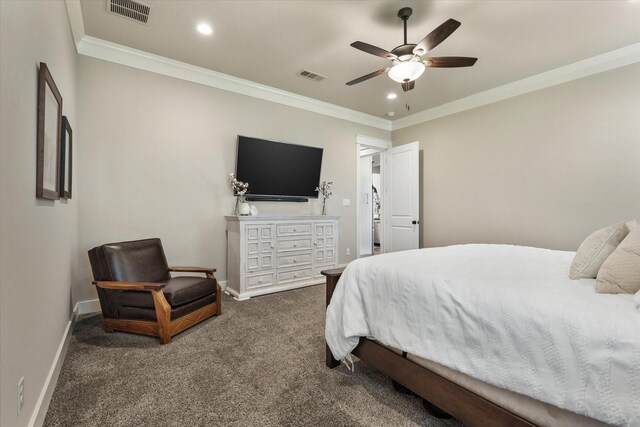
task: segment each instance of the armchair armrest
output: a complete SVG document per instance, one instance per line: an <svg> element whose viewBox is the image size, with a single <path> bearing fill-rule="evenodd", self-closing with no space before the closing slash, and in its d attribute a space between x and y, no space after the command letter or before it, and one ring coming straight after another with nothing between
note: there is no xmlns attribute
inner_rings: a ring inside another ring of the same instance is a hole
<svg viewBox="0 0 640 427"><path fill-rule="evenodd" d="M176 272L181 272L204 273L214 274L217 270L214 268L202 267L180 266L174 266L169 268L169 271Z"/></svg>
<svg viewBox="0 0 640 427"><path fill-rule="evenodd" d="M93 281L92 283L96 286L104 289L123 290L147 290L156 291L160 290L166 286L166 283L144 282L133 282L111 281Z"/></svg>

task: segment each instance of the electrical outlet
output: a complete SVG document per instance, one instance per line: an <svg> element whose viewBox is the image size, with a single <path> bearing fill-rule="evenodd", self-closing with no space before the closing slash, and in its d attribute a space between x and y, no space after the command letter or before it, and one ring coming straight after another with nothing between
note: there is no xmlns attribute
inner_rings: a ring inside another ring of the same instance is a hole
<svg viewBox="0 0 640 427"><path fill-rule="evenodd" d="M351 253L350 248L346 248L346 254L348 257Z"/></svg>
<svg viewBox="0 0 640 427"><path fill-rule="evenodd" d="M18 383L17 388L17 404L18 402L17 411L17 415L20 415L24 405L24 377L21 377Z"/></svg>

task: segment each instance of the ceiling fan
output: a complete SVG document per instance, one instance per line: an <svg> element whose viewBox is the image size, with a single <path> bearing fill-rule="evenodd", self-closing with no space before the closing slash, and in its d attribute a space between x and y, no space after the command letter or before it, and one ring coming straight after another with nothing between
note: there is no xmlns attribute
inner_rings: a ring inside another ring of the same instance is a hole
<svg viewBox="0 0 640 427"><path fill-rule="evenodd" d="M407 22L412 13L412 8L406 7L399 10L398 17L402 19L404 24L404 43L390 51L359 41L354 42L350 46L363 51L392 61L391 66L373 72L346 83L351 86L388 72L388 76L393 80L399 82L405 92L412 90L415 86L415 81L424 71L426 67L443 68L464 67L473 66L478 58L464 57L422 57L433 49L453 33L462 23L453 19L449 19L430 33L417 44L407 43Z"/></svg>

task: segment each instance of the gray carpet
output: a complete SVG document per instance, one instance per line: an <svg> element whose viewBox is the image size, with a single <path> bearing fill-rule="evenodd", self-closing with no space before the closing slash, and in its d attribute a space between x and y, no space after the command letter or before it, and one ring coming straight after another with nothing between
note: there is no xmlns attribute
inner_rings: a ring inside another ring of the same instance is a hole
<svg viewBox="0 0 640 427"><path fill-rule="evenodd" d="M356 363L356 373L351 373L343 367L330 370L324 366L324 285L236 302L225 295L222 314L176 336L170 344L162 346L155 338L123 333L103 333L99 314L78 321L45 421L45 426L445 426L460 426L456 420L445 421L434 418L424 411L419 399L394 392L389 379L360 362Z"/></svg>

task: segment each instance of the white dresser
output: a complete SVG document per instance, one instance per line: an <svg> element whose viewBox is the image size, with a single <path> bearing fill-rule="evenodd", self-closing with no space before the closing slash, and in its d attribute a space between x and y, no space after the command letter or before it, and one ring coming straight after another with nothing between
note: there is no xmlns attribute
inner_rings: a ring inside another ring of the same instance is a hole
<svg viewBox="0 0 640 427"><path fill-rule="evenodd" d="M252 297L306 286L324 282L321 270L336 268L338 255L338 216L261 216L226 216L228 237L227 291L240 300Z"/></svg>

